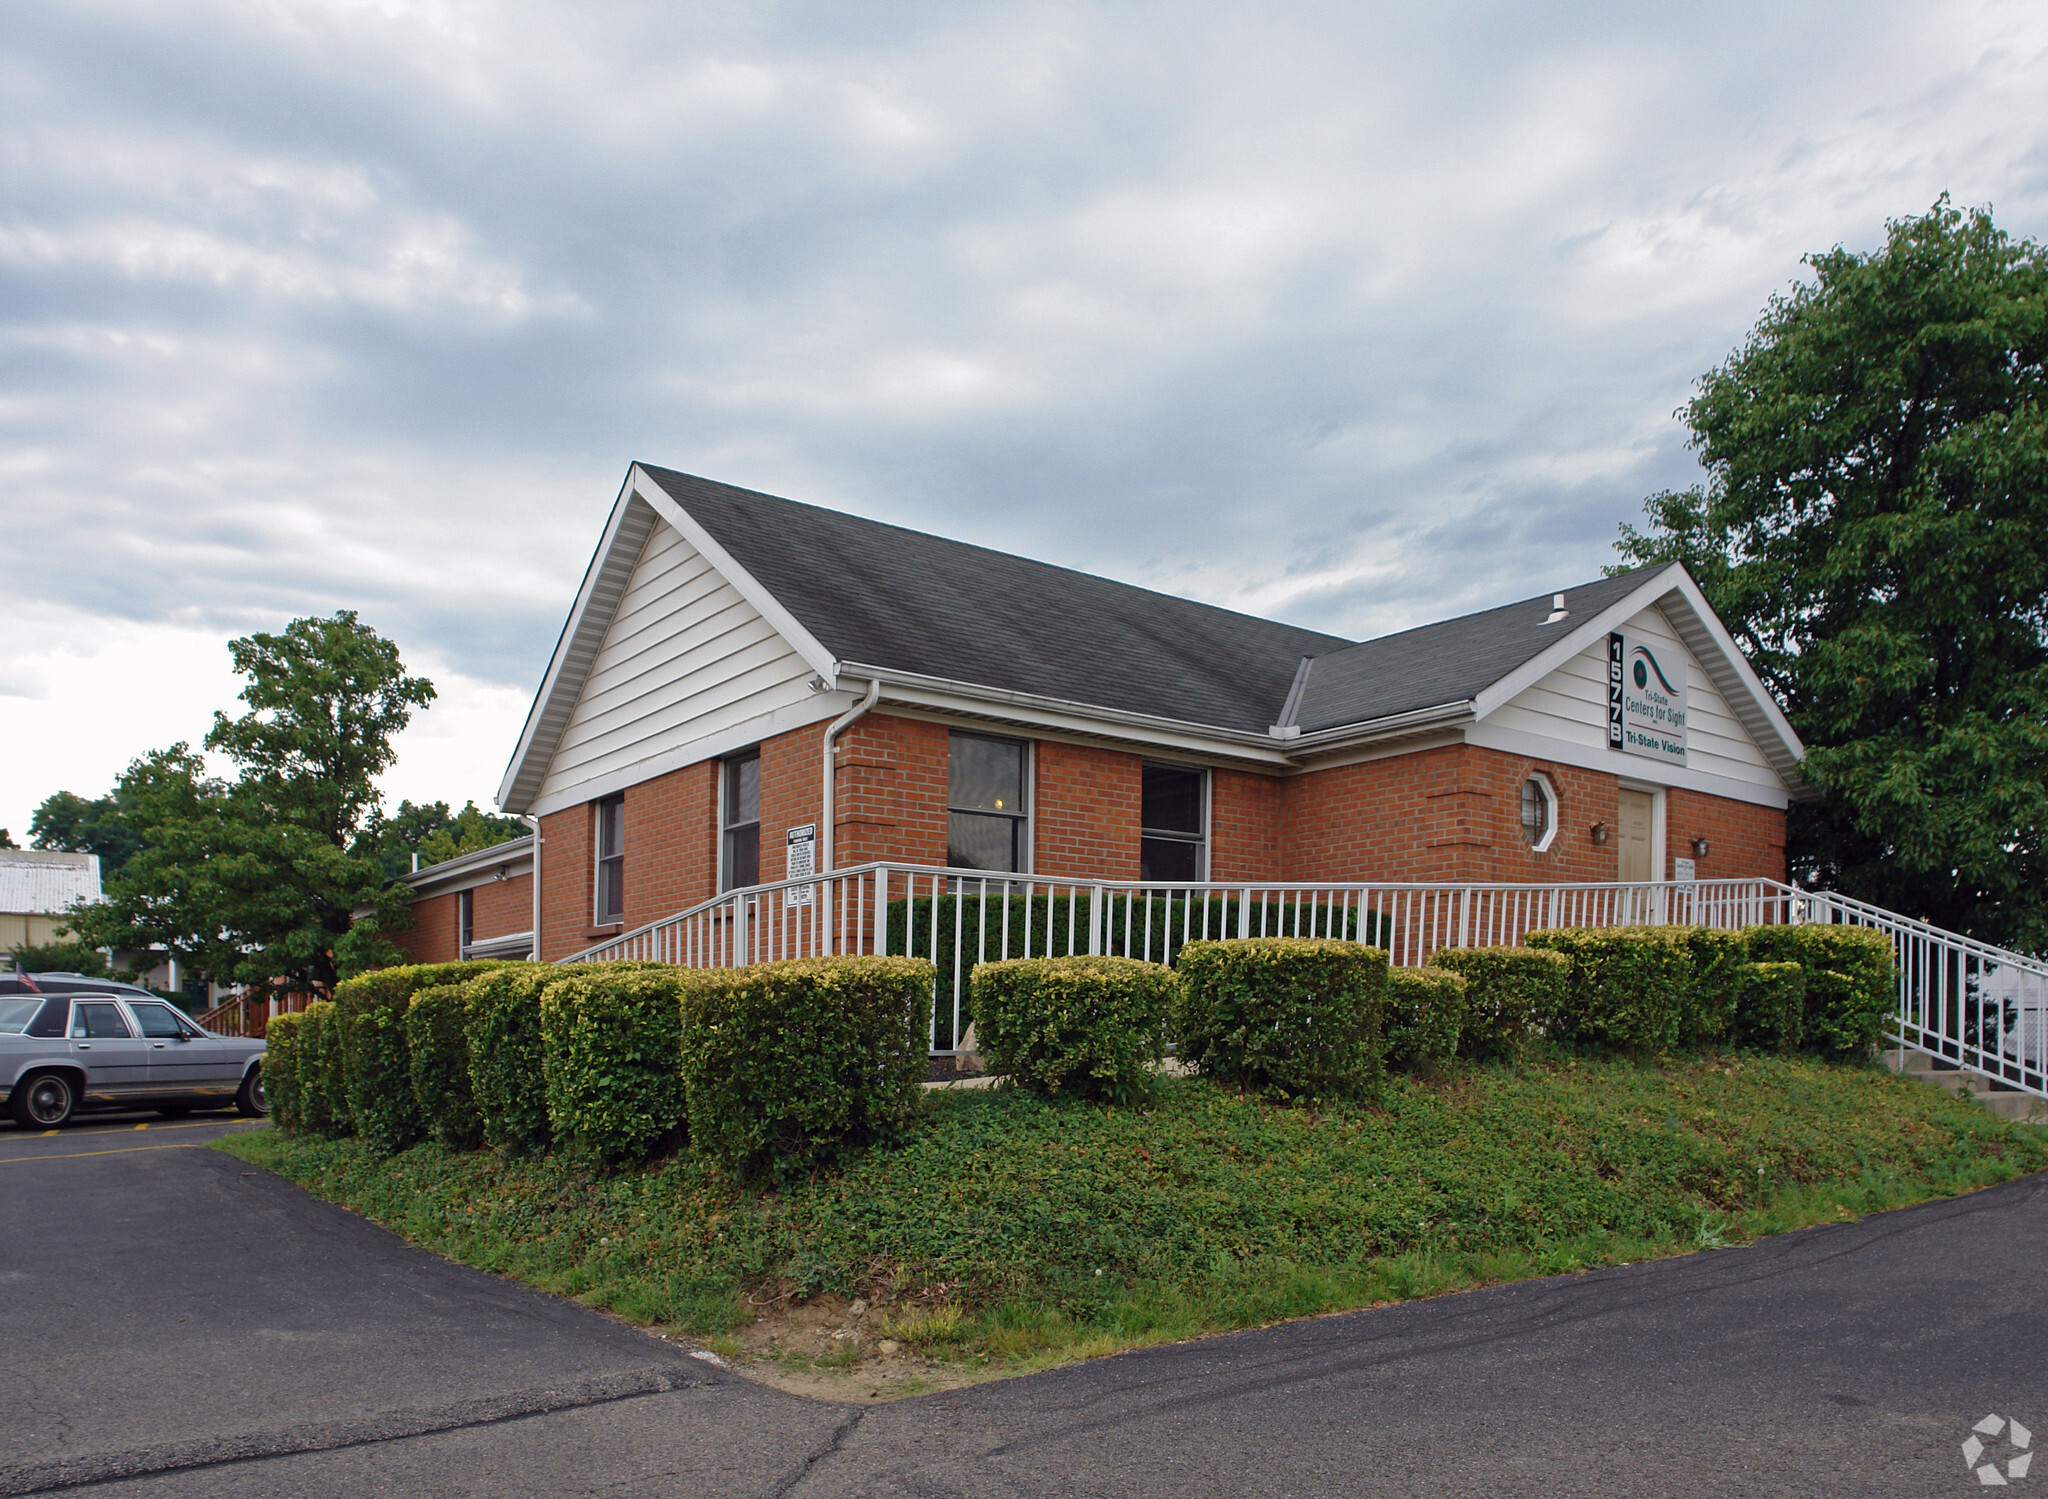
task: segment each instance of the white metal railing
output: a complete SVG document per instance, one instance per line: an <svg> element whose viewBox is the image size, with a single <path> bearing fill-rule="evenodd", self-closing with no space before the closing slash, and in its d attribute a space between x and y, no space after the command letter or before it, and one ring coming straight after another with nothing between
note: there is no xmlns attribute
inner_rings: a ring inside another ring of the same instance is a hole
<svg viewBox="0 0 2048 1499"><path fill-rule="evenodd" d="M2048 1096L2048 962L1984 944L1849 898L1761 879L1639 883L1487 884L1097 881L875 862L808 879L773 882L733 891L575 954L566 963L635 958L695 967L730 967L794 957L895 953L926 957L938 968L928 1037L934 1056L967 1051L967 980L975 963L1006 957L1112 953L1170 963L1190 939L1265 935L1346 937L1384 947L1396 966L1419 967L1441 948L1518 945L1527 932L1544 928L1686 923L1724 929L1814 921L1872 927L1892 940L1898 969L1897 1041L2023 1090Z"/></svg>

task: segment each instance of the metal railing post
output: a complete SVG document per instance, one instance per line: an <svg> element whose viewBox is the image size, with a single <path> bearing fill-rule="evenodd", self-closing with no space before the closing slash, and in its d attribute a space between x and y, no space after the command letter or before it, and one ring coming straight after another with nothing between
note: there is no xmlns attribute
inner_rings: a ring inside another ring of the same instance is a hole
<svg viewBox="0 0 2048 1499"><path fill-rule="evenodd" d="M1090 956L1102 955L1103 947L1103 912L1104 886L1098 884L1091 887L1089 907L1089 941L1088 952Z"/></svg>

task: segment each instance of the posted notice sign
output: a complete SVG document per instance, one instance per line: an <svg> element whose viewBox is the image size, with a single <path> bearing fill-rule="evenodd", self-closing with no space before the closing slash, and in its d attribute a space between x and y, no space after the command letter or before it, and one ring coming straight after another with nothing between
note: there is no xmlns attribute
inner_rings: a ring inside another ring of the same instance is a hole
<svg viewBox="0 0 2048 1499"><path fill-rule="evenodd" d="M816 825L810 824L787 830L785 879L804 879L816 873L815 857ZM807 884L787 887L784 891L785 907L808 906L813 903L815 886Z"/></svg>
<svg viewBox="0 0 2048 1499"><path fill-rule="evenodd" d="M1679 650L1660 641L1616 631L1608 637L1608 741L1610 748L1682 765L1686 762L1686 665Z"/></svg>

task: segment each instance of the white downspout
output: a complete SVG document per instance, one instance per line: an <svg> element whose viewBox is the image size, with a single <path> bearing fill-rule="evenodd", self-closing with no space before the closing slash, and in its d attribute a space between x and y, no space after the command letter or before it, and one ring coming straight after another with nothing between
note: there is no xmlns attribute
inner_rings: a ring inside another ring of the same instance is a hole
<svg viewBox="0 0 2048 1499"><path fill-rule="evenodd" d="M542 961L542 935L541 922L542 900L542 837L540 819L536 816L524 816L520 819L531 827L533 840L532 865L531 961Z"/></svg>
<svg viewBox="0 0 2048 1499"><path fill-rule="evenodd" d="M836 741L841 733L869 711L878 699L881 683L879 678L871 679L865 697L829 726L824 736L822 781L823 793L820 874L829 874L835 867L835 839L834 835L836 788Z"/></svg>

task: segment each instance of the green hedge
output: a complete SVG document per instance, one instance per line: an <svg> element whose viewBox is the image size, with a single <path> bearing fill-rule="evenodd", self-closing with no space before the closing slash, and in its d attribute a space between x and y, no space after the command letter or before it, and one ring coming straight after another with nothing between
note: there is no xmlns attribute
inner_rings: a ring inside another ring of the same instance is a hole
<svg viewBox="0 0 2048 1499"><path fill-rule="evenodd" d="M1525 940L1530 948L1560 952L1572 960L1563 1003L1549 1029L1553 1039L1633 1053L1663 1051L1675 1046L1693 982L1693 957L1687 941L1688 927L1641 926L1592 929L1555 929L1528 933Z"/></svg>
<svg viewBox="0 0 2048 1499"><path fill-rule="evenodd" d="M416 990L460 982L499 965L483 961L399 966L369 971L336 985L335 996L347 1082L348 1109L356 1133L375 1154L393 1154L425 1138L427 1130L412 1089L410 1052L404 1014Z"/></svg>
<svg viewBox="0 0 2048 1499"><path fill-rule="evenodd" d="M1466 981L1466 1008L1459 1047L1462 1054L1479 1061L1510 1059L1521 1055L1539 1032L1553 1023L1565 1000L1571 962L1566 956L1536 947L1441 948L1430 958L1430 965L1459 975Z"/></svg>
<svg viewBox="0 0 2048 1499"><path fill-rule="evenodd" d="M354 1132L348 1104L347 1077L337 1008L332 1001L319 1001L301 1012L295 1047L299 1092L299 1126L303 1133L334 1137L346 1136ZM272 1079L265 1078L266 1092L272 1085Z"/></svg>
<svg viewBox="0 0 2048 1499"><path fill-rule="evenodd" d="M469 1049L466 1034L467 1008L462 985L446 984L418 990L405 1013L411 1084L419 1112L433 1138L448 1149L468 1150L480 1145L482 1138L481 1122L472 1095Z"/></svg>
<svg viewBox="0 0 2048 1499"><path fill-rule="evenodd" d="M1678 1043L1687 1047L1711 1046L1732 1038L1743 985L1742 973L1749 960L1745 933L1693 926L1673 928L1681 933L1691 962L1691 982L1683 998Z"/></svg>
<svg viewBox="0 0 2048 1499"><path fill-rule="evenodd" d="M1023 957L1088 955L1090 898L1085 888L1079 895L961 894L893 900L888 907L887 952L932 960L936 968L936 1035L942 1048L952 1043L952 1008L957 973L963 1035L972 1018L971 971L980 950L989 961ZM1173 963L1186 941L1236 939L1241 910L1237 897L1146 896L1107 891L1103 903L1103 954L1161 963ZM1317 927L1306 936L1359 940L1360 914L1356 909L1334 912L1323 906L1303 914L1303 922ZM1368 911L1363 922L1368 941L1377 932L1383 945L1392 920ZM1261 912L1254 903L1248 932L1259 935ZM1278 907L1264 913L1269 929L1284 920ZM956 932L960 943L960 966L955 963Z"/></svg>
<svg viewBox="0 0 2048 1499"><path fill-rule="evenodd" d="M1827 924L1752 927L1748 932L1749 957L1756 962L1797 963L1806 970L1806 989L1801 1043L1822 1055L1845 1059L1866 1059L1875 1053L1898 1006L1892 943L1885 936L1868 928Z"/></svg>
<svg viewBox="0 0 2048 1499"><path fill-rule="evenodd" d="M1164 1026L1179 988L1171 968L1126 957L1011 958L976 966L972 978L976 1036L987 1071L1048 1093L1069 1092L1126 1103L1150 1091L1164 1050Z"/></svg>
<svg viewBox="0 0 2048 1499"><path fill-rule="evenodd" d="M471 979L463 986L473 1099L486 1143L510 1156L542 1152L551 1144L545 1089L545 1050L541 1033L540 1000L545 988L571 971L556 965L527 962L507 964Z"/></svg>
<svg viewBox="0 0 2048 1499"><path fill-rule="evenodd" d="M289 1134L302 1130L301 1089L299 1074L300 1032L304 1025L303 1014L289 1013L272 1017L265 1030L266 1048L263 1061L263 1080L270 1106L270 1116L273 1126Z"/></svg>
<svg viewBox="0 0 2048 1499"><path fill-rule="evenodd" d="M1734 1039L1740 1045L1769 1051L1790 1052L1797 1048L1802 1037L1807 988L1807 971L1798 963L1766 962L1741 964L1734 973L1735 1008L1733 1026Z"/></svg>
<svg viewBox="0 0 2048 1499"><path fill-rule="evenodd" d="M1198 1072L1240 1089L1291 1099L1352 1095L1371 1085L1382 1071L1388 964L1385 950L1331 939L1254 938L1190 943L1179 952L1180 999L1170 1027L1182 1060Z"/></svg>
<svg viewBox="0 0 2048 1499"><path fill-rule="evenodd" d="M1400 1071L1428 1071L1449 1062L1457 1051L1467 1008L1467 981L1462 975L1436 966L1419 969L1390 968L1388 974L1388 1001L1384 1025L1387 1066Z"/></svg>
<svg viewBox="0 0 2048 1499"><path fill-rule="evenodd" d="M791 1177L837 1158L846 1148L894 1138L919 1109L927 1068L926 1009L934 975L928 961L898 957L849 957L792 960L737 969L689 971L683 1001L683 1074L693 1146L735 1174Z"/></svg>
<svg viewBox="0 0 2048 1499"><path fill-rule="evenodd" d="M685 1123L680 1014L688 971L591 965L571 970L546 987L539 1000L547 1112L551 1134L557 1146L611 1166L643 1158L658 1141Z"/></svg>

